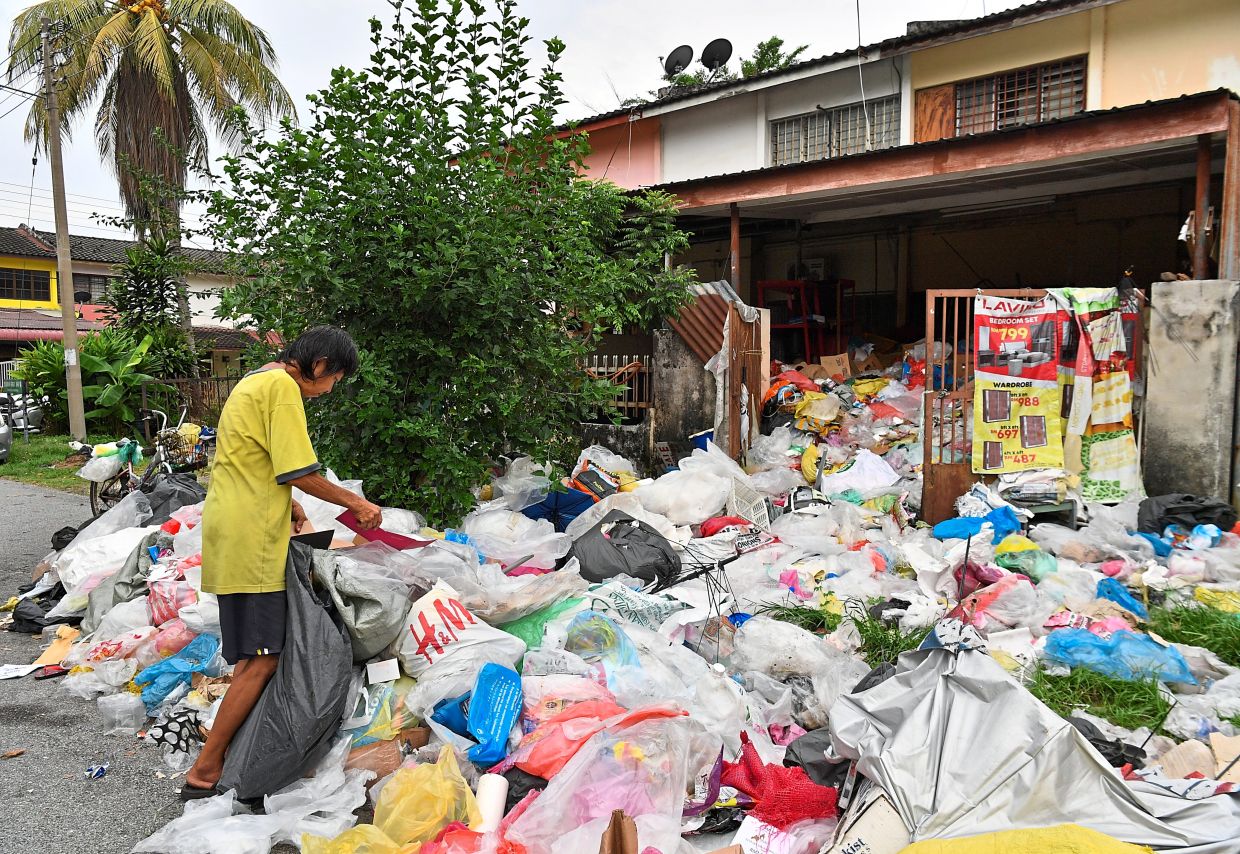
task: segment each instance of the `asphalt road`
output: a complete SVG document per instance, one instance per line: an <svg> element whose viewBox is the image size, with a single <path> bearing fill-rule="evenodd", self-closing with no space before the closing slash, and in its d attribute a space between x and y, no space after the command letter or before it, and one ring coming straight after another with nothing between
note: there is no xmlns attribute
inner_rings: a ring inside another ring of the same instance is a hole
<svg viewBox="0 0 1240 854"><path fill-rule="evenodd" d="M26 751L14 759L0 759L0 851L15 854L121 854L180 814L182 806L174 795L179 781L157 777L166 771L156 749L130 737L103 735L95 704L61 691L56 680L40 681L29 677L0 681L0 754L14 750ZM50 549L50 535L61 526L79 523L91 515L85 498L0 479L0 603L30 579L32 569ZM42 652L39 637L0 630L0 664L28 664ZM111 763L106 777L96 780L84 778L86 767L103 762Z"/></svg>

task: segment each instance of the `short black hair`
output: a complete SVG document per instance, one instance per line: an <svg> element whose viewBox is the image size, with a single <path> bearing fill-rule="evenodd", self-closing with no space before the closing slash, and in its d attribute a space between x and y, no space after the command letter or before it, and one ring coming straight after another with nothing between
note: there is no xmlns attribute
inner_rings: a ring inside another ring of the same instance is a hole
<svg viewBox="0 0 1240 854"><path fill-rule="evenodd" d="M341 372L347 377L357 370L358 360L356 346L350 335L341 328L325 325L312 328L303 333L278 355L279 362L296 365L305 379L315 379L314 366L319 359L327 359L323 376Z"/></svg>

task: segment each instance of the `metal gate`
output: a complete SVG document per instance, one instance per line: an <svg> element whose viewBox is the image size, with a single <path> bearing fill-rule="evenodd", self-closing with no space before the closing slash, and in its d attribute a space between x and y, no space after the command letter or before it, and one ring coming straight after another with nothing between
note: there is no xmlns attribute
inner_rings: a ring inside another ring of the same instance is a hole
<svg viewBox="0 0 1240 854"><path fill-rule="evenodd" d="M1001 298L1034 300L1044 297L1046 290L1026 288L1020 289L939 289L926 291L926 380L923 417L924 447L923 490L920 517L931 524L956 516L953 502L979 478L972 473L973 382L975 363L973 328L974 298L980 294Z"/></svg>

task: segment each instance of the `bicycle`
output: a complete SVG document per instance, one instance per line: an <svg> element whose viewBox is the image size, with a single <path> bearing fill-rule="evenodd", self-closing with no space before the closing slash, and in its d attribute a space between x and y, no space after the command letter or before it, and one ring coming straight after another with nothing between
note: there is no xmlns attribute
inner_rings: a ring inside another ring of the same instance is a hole
<svg viewBox="0 0 1240 854"><path fill-rule="evenodd" d="M180 431L188 412L188 404L182 408L176 427L169 429L167 413L155 409L145 410L139 423L147 424L158 419L161 427L154 435L154 445L147 468L139 476L134 470L132 463L128 463L114 476L101 482L91 482L90 500L93 516L98 517L134 491L151 492L160 481L175 474L197 471L208 466L208 458L204 441L192 446ZM147 456L147 449L140 449L141 456Z"/></svg>

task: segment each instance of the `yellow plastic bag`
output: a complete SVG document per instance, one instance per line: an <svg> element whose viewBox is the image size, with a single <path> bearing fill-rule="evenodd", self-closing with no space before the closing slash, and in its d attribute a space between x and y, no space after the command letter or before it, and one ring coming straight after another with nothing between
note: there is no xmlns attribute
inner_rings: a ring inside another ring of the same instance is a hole
<svg viewBox="0 0 1240 854"><path fill-rule="evenodd" d="M803 453L801 459L801 470L803 477L808 484L814 484L816 480L819 461L820 449L818 445L810 445Z"/></svg>
<svg viewBox="0 0 1240 854"><path fill-rule="evenodd" d="M434 838L443 827L457 820L473 828L482 820L473 793L461 774L452 747L444 746L436 763L401 769L383 786L375 811L375 826L397 845L405 845L412 842L422 843Z"/></svg>
<svg viewBox="0 0 1240 854"><path fill-rule="evenodd" d="M1240 613L1240 592L1224 590L1216 590L1203 587L1198 587L1194 592L1194 598L1203 604L1215 609L1229 613Z"/></svg>
<svg viewBox="0 0 1240 854"><path fill-rule="evenodd" d="M1075 825L1068 824L1045 828L1012 830L966 838L938 840L924 840L905 847L899 854L1154 854L1150 848L1122 842L1100 832Z"/></svg>
<svg viewBox="0 0 1240 854"><path fill-rule="evenodd" d="M416 842L406 846L395 845L383 832L373 825L358 825L331 839L303 833L301 844L302 854L415 854L422 844Z"/></svg>
<svg viewBox="0 0 1240 854"><path fill-rule="evenodd" d="M995 554L1006 554L1027 551L1036 551L1041 548L1034 542L1025 536L1018 534L1009 534L994 549Z"/></svg>

